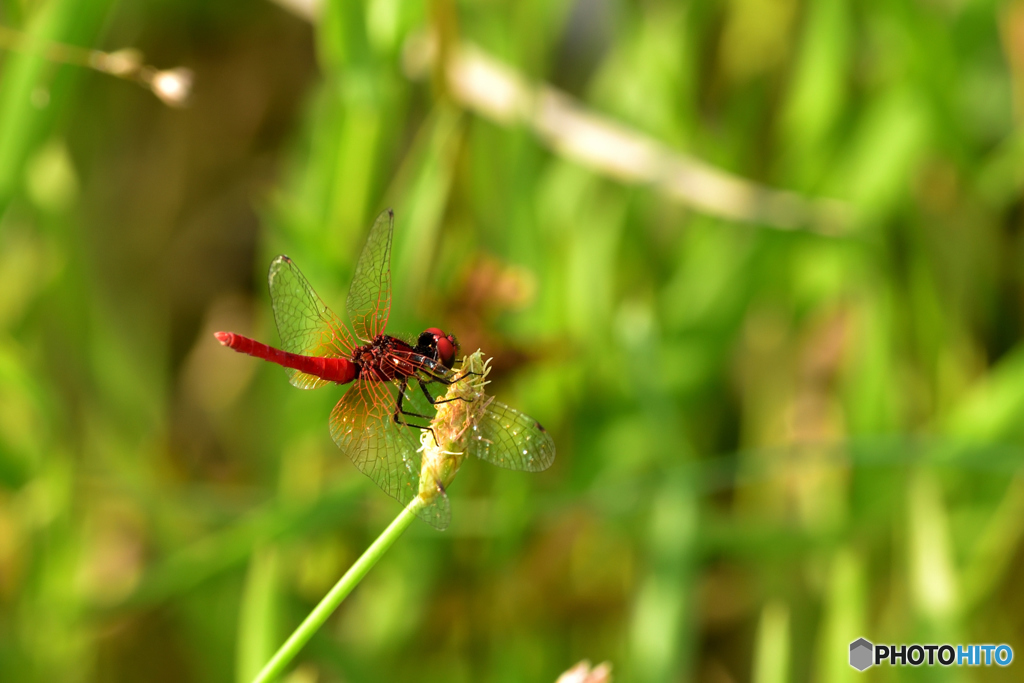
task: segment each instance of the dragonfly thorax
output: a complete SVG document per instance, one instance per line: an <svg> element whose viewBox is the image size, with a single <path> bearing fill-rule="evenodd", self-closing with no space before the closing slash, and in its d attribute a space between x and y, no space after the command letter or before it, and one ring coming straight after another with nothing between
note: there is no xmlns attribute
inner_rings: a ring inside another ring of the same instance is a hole
<svg viewBox="0 0 1024 683"><path fill-rule="evenodd" d="M435 359L422 357L418 350L400 339L380 333L371 343L354 348L351 359L360 367L359 379L384 382L416 376L417 372Z"/></svg>
<svg viewBox="0 0 1024 683"><path fill-rule="evenodd" d="M445 372L453 367L459 346L455 337L437 328L428 328L419 337L415 347L397 338L383 334L378 335L371 343L354 348L350 359L360 368L358 376L362 379L383 382L414 377L419 373L425 373L430 376Z"/></svg>

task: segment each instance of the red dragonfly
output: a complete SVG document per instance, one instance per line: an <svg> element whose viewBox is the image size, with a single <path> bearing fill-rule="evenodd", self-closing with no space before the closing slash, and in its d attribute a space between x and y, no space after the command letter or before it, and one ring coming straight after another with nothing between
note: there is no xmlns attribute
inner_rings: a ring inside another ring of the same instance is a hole
<svg viewBox="0 0 1024 683"><path fill-rule="evenodd" d="M437 328L426 328L414 342L385 334L391 303L390 258L394 217L390 208L377 218L358 261L346 303L351 327L346 326L322 301L292 261L284 254L274 259L269 270L269 289L282 349L278 349L232 332L218 332L214 335L224 346L286 367L294 386L310 390L331 383L352 384L329 415L332 438L354 463L382 489L405 505L410 503L420 490L421 456L417 435L431 427L410 422L409 418L430 419L425 415L405 410L410 382L416 382L431 405L441 402L427 390L430 384L450 385L463 379L454 370L459 347L455 337ZM486 407L467 446L468 453L510 470L540 471L550 467L556 453L552 438L537 421L493 399ZM450 505L440 482L435 482L437 491L428 505L420 509L419 516L438 529L446 529L450 519Z"/></svg>

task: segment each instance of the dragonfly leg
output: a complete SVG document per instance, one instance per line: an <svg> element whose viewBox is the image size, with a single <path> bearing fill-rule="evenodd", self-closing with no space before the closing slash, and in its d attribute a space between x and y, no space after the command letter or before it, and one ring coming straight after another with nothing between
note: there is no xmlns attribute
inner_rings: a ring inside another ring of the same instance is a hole
<svg viewBox="0 0 1024 683"><path fill-rule="evenodd" d="M424 382L418 380L418 383L423 393L431 404L435 406L457 400L463 400L469 402L473 400L460 396L447 399L434 398L428 391Z"/></svg>
<svg viewBox="0 0 1024 683"><path fill-rule="evenodd" d="M431 370L438 365L437 361L426 356L419 357L421 367L419 367L419 371L429 378L430 382L437 382L449 386L464 379L469 376L481 376L482 373L467 371L455 378L449 379ZM456 361L463 364L465 358ZM435 402L431 401L432 405Z"/></svg>
<svg viewBox="0 0 1024 683"><path fill-rule="evenodd" d="M400 415L406 415L430 420L429 417L408 411L405 411L402 405L408 383L407 379L403 379L399 386L399 391L395 409L393 413L393 420L396 424L430 432L434 440L435 444L439 444L435 433L431 426L423 426L411 423L401 418Z"/></svg>
<svg viewBox="0 0 1024 683"><path fill-rule="evenodd" d="M469 376L481 376L482 373L467 371L461 375L452 379L443 378L428 372L427 374L431 377L431 381L436 381L447 386L458 382Z"/></svg>
<svg viewBox="0 0 1024 683"><path fill-rule="evenodd" d="M408 384L408 379L401 379L397 401L395 414L396 418L399 413L410 416L430 420L432 417L409 411L406 411L403 407L403 401L405 397Z"/></svg>

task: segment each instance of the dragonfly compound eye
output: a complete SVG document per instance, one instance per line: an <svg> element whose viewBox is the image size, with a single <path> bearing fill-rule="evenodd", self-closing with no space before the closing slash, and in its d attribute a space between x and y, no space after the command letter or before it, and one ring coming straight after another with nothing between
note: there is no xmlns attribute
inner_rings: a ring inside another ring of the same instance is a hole
<svg viewBox="0 0 1024 683"><path fill-rule="evenodd" d="M448 334L438 328L428 328L421 333L418 342L418 348L425 350L429 349L433 356L449 369L453 367L458 350L458 344L453 335Z"/></svg>
<svg viewBox="0 0 1024 683"><path fill-rule="evenodd" d="M439 359L447 368L451 369L454 364L458 350L458 343L453 335L446 335L438 337L436 341Z"/></svg>

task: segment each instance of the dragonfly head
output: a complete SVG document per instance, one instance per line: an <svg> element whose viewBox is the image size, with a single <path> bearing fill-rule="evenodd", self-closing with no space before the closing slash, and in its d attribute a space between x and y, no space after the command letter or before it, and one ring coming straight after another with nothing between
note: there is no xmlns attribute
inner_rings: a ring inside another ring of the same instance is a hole
<svg viewBox="0 0 1024 683"><path fill-rule="evenodd" d="M440 361L445 367L452 369L459 349L459 345L454 335L448 334L438 328L428 328L420 334L417 345L417 352Z"/></svg>

